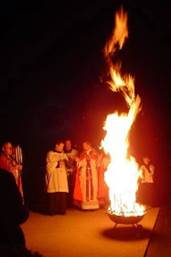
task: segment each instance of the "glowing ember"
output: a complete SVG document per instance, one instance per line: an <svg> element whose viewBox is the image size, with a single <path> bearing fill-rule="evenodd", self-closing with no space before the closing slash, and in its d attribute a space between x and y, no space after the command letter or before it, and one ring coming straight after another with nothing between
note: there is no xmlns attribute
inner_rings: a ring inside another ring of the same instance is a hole
<svg viewBox="0 0 171 257"><path fill-rule="evenodd" d="M139 216L144 214L144 207L136 202L136 192L138 188L138 180L140 176L140 173L138 165L134 157L128 155L129 142L128 138L131 127L136 118L137 115L141 108L141 100L139 96L135 94L134 79L129 75L122 77L121 75L119 66L114 66L111 59L111 55L117 50L117 47L122 48L126 37L128 37L127 22L127 15L122 9L115 15L115 28L111 38L107 43L104 50L106 62L109 67L110 75L110 81L108 81L110 88L113 92L121 92L128 106L128 113L124 113L120 115L116 112L107 116L104 128L107 134L101 144L106 153L110 153L111 161L105 174L105 179L109 189L110 206L109 209L111 213L115 213L116 215L129 216Z"/></svg>

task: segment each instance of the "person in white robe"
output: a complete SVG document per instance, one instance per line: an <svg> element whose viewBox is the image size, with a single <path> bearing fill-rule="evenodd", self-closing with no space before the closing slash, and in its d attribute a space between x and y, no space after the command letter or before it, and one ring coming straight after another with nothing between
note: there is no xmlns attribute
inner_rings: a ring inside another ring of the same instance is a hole
<svg viewBox="0 0 171 257"><path fill-rule="evenodd" d="M149 158L145 157L144 159L143 157L143 163L140 167L140 172L139 187L137 193L137 201L141 203L142 204L149 206L155 206L156 202L156 189L154 176L155 174L155 168L153 164L151 162Z"/></svg>
<svg viewBox="0 0 171 257"><path fill-rule="evenodd" d="M65 214L67 205L66 199L68 191L67 171L65 162L68 160L67 155L63 152L64 144L60 139L59 141L57 141L55 145L55 148L52 152L52 150L47 153L46 164L46 173L45 177L46 185L46 189L48 197L48 212L50 215L57 214Z"/></svg>

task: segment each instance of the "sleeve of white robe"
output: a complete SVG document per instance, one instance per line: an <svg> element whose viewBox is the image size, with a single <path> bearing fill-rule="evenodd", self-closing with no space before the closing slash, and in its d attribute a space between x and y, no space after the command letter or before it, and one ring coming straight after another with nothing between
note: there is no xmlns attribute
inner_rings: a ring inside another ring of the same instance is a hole
<svg viewBox="0 0 171 257"><path fill-rule="evenodd" d="M63 153L59 153L51 151L49 153L48 151L46 162L46 182L47 192L51 193L54 192L68 192L67 171L66 170L65 164L65 160L67 159L67 156Z"/></svg>

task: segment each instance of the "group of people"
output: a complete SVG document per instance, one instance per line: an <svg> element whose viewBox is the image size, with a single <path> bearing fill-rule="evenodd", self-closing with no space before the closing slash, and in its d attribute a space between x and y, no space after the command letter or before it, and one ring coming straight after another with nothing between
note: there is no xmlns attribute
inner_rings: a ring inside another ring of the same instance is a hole
<svg viewBox="0 0 171 257"><path fill-rule="evenodd" d="M49 214L65 214L67 206L76 206L84 210L91 210L106 206L108 203L108 190L104 180L104 173L110 160L109 156L108 156L101 151L96 151L91 145L91 143L86 141L82 143L82 149L80 152L72 147L72 143L70 139L64 141L60 140L56 141L56 143L53 150L52 150L47 153L46 164L46 175L45 179L46 183L46 188L48 199L48 205L47 209Z"/></svg>
<svg viewBox="0 0 171 257"><path fill-rule="evenodd" d="M64 140L66 141L57 140L52 150L48 151L46 158L45 187L45 191L47 194L47 205L46 207L47 213L51 215L56 214L65 214L67 207L77 207L83 210L94 210L102 207L106 207L109 203L108 194L109 196L108 188L105 182L105 178L104 174L110 162L110 156L105 153L101 150L95 150L89 141L84 141L80 151L74 148L70 139ZM5 142L2 146L0 154L0 169L7 171L12 174L14 178L24 204L24 199L22 181L23 159L22 150L19 145L14 145L10 142ZM141 168L140 181L141 186L139 192L143 190L147 193L153 190L153 186L152 186L154 174L154 167L148 158L144 158ZM145 195L145 192L141 195Z"/></svg>
<svg viewBox="0 0 171 257"><path fill-rule="evenodd" d="M110 162L110 156L99 150L98 151L93 148L90 142L86 141L83 142L81 152L72 147L72 141L68 139L64 141L60 140L56 141L54 148L47 153L46 162L45 185L48 203L47 210L49 215L60 214L65 214L67 207L74 206L78 207L83 210L95 210L101 207L105 207L109 204L108 193L108 188L105 182L104 175ZM5 142L2 146L0 156L0 204L2 207L0 214L0 252L10 249L9 256L11 256L11 248L13 252L12 253L26 251L24 235L19 225L28 220L29 212L24 202L22 182L22 177L23 161L22 150L20 146L16 146L9 142ZM141 168L140 180L141 188L139 196L140 201L143 201L142 197L146 194L152 195L153 187L154 167L148 158L144 158Z"/></svg>
<svg viewBox="0 0 171 257"><path fill-rule="evenodd" d="M52 150L47 153L46 164L46 190L48 198L47 204L48 202L47 210L50 215L57 214L65 214L67 206L76 206L83 210L94 210L109 205L108 194L109 196L108 188L105 182L105 178L104 174L110 162L110 156L105 153L101 150L95 150L92 146L90 142L86 141L82 142L82 150L78 152L77 150L72 147L72 143L70 139L66 140L67 141L58 140L55 145L53 150ZM148 158L144 158L143 163L140 168L140 180L139 178L140 189L137 198L143 203L141 195L147 195L145 201L152 196L153 188L154 167ZM143 194L141 192L143 188Z"/></svg>

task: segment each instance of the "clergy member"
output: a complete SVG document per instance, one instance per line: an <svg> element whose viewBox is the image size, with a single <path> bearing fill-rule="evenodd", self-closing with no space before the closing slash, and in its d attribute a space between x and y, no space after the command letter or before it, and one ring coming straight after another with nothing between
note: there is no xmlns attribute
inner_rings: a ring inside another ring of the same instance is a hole
<svg viewBox="0 0 171 257"><path fill-rule="evenodd" d="M95 150L94 150L89 142L85 141L82 145L83 150L80 156L77 161L77 169L75 185L74 192L74 203L79 207L84 210L88 210L97 209L99 208L98 197L98 186L97 165L97 154Z"/></svg>
<svg viewBox="0 0 171 257"><path fill-rule="evenodd" d="M48 199L48 212L50 215L59 214L65 214L66 210L67 202L68 185L67 176L67 171L65 162L68 160L67 155L63 152L64 144L61 140L58 140L55 145L55 148L47 153L46 164L46 187Z"/></svg>

